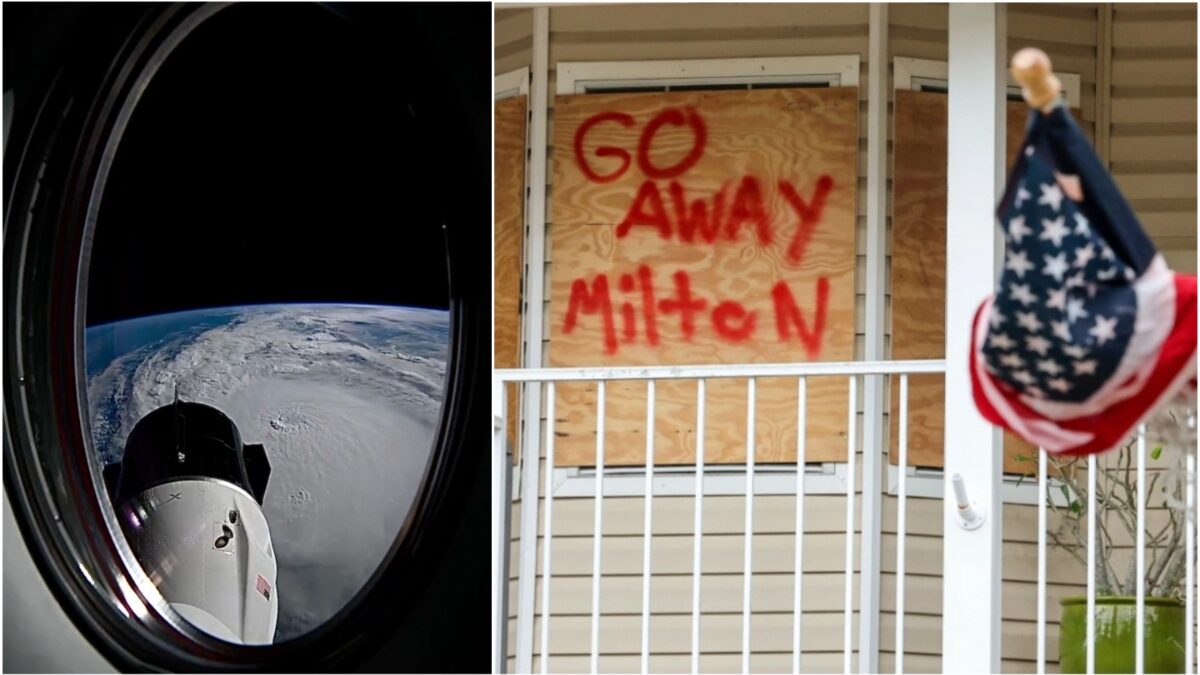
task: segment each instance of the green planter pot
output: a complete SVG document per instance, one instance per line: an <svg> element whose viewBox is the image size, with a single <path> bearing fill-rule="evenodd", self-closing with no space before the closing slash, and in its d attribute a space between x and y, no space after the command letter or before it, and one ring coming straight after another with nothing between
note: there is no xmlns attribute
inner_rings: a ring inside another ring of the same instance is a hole
<svg viewBox="0 0 1200 675"><path fill-rule="evenodd" d="M1135 673L1136 598L1123 596L1096 597L1096 613L1095 634L1096 640L1095 673ZM1183 673L1185 665L1184 633L1186 617L1184 603L1173 599L1148 596L1145 600L1145 673ZM1087 599L1081 596L1063 599L1059 644L1061 673L1086 673Z"/></svg>

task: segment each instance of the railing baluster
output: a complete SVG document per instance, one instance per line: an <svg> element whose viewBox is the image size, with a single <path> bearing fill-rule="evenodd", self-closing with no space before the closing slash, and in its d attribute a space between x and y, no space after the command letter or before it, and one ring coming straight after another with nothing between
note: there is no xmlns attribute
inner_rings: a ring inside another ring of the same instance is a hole
<svg viewBox="0 0 1200 675"><path fill-rule="evenodd" d="M844 636L844 673L849 674L852 669L852 635L854 556L854 525L856 474L856 396L857 377L852 375L849 379L848 434L846 491L846 534Z"/></svg>
<svg viewBox="0 0 1200 675"><path fill-rule="evenodd" d="M1037 675L1044 675L1046 663L1046 585L1047 526L1048 468L1047 454L1044 449L1038 448L1038 480L1037 493L1038 515L1037 620Z"/></svg>
<svg viewBox="0 0 1200 675"><path fill-rule="evenodd" d="M753 484L755 469L755 411L756 379L752 377L748 379L747 410L746 473L745 498L745 516L743 596L743 628L742 673L750 673L750 622L752 569L753 501L754 495Z"/></svg>
<svg viewBox="0 0 1200 675"><path fill-rule="evenodd" d="M518 568L517 634L514 670L523 673L528 673L533 671L534 628L536 593L538 526L539 457L540 451L534 441L521 450L519 465L520 512ZM517 388L518 397L528 400L539 400L541 391L539 383L522 383ZM532 429L520 431L518 438L536 440L537 432Z"/></svg>
<svg viewBox="0 0 1200 675"><path fill-rule="evenodd" d="M1087 625L1086 642L1087 646L1086 671L1089 675L1095 672L1095 632L1096 556L1097 526L1098 520L1096 516L1096 496L1097 476L1095 455L1088 455L1088 497L1087 511L1088 515L1087 535L1088 539L1087 590Z"/></svg>
<svg viewBox="0 0 1200 675"><path fill-rule="evenodd" d="M1145 673L1144 652L1145 629L1144 622L1145 584L1145 522L1146 478L1145 425L1139 425L1137 433L1138 464L1137 469L1137 521L1136 566L1137 581L1136 588L1136 601L1135 672L1139 674Z"/></svg>
<svg viewBox="0 0 1200 675"><path fill-rule="evenodd" d="M1186 455L1186 474L1184 478L1185 502L1185 513L1184 520L1186 531L1185 565L1186 569L1185 594L1186 615L1185 624L1185 675L1189 675L1193 672L1194 648L1194 634L1193 615L1195 568L1195 533L1193 527L1194 494L1192 487L1195 477L1196 464L1194 454L1187 448L1180 448Z"/></svg>
<svg viewBox="0 0 1200 675"><path fill-rule="evenodd" d="M597 423L594 524L593 547L592 613L591 634L591 653L590 664L592 673L598 673L599 643L601 550L603 517L604 436L605 418L605 380L600 380L597 384Z"/></svg>
<svg viewBox="0 0 1200 675"><path fill-rule="evenodd" d="M642 673L649 673L650 601L650 581L652 522L652 506L654 463L654 451L655 429L654 425L655 395L655 380L647 379L646 453L644 509L643 579L642 596L642 624L641 667Z"/></svg>
<svg viewBox="0 0 1200 675"><path fill-rule="evenodd" d="M899 425L898 498L896 596L895 659L895 673L899 675L903 672L904 643L906 542L906 483L908 456L907 435L908 376L903 373L900 377L899 394Z"/></svg>
<svg viewBox="0 0 1200 675"><path fill-rule="evenodd" d="M705 396L706 383L704 379L699 379L697 385L696 459L694 510L693 580L692 617L692 659L691 672L699 673L700 635L701 563L701 553L703 529L703 491L705 456L704 444L705 432Z"/></svg>
<svg viewBox="0 0 1200 675"><path fill-rule="evenodd" d="M795 528L794 591L793 660L793 673L800 673L801 655L803 566L804 512L806 461L806 378L802 376L798 378L797 447Z"/></svg>
<svg viewBox="0 0 1200 675"><path fill-rule="evenodd" d="M550 619L550 596L552 575L551 566L553 499L554 446L555 402L555 382L547 382L546 395L547 399L545 440L546 464L544 479L545 504L543 546L543 575L541 639L540 651L541 663L541 672L545 674L549 672L548 661L548 643Z"/></svg>
<svg viewBox="0 0 1200 675"><path fill-rule="evenodd" d="M508 484L510 467L506 446L507 424L506 414L507 408L505 383L494 379L492 392L493 410L492 469L492 567L494 590L492 609L492 673L504 673L507 665L507 634L508 559L510 552L508 521L512 507L508 497Z"/></svg>

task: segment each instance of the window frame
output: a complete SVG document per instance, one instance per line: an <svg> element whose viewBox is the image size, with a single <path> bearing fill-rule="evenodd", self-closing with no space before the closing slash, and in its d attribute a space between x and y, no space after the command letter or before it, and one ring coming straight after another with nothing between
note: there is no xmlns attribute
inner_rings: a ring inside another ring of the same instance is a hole
<svg viewBox="0 0 1200 675"><path fill-rule="evenodd" d="M494 76L493 87L493 101L498 101L520 95L528 96L529 90L529 66L523 67Z"/></svg>
<svg viewBox="0 0 1200 675"><path fill-rule="evenodd" d="M893 58L893 90L921 90L921 85L931 85L948 86L948 61L924 59L897 56ZM1081 75L1077 73L1056 72L1054 73L1059 79L1070 107L1080 107ZM1009 73L1008 78L1009 94L1020 94L1020 87Z"/></svg>
<svg viewBox="0 0 1200 675"><path fill-rule="evenodd" d="M901 57L893 57L893 90L909 90L922 91L925 86L948 87L948 65L947 61ZM944 498L944 468L907 466L906 471L906 496L935 499ZM1038 504L1037 479L1004 473L1001 489L1002 503L1033 505ZM1080 103L1081 76L1076 73L1062 73L1056 72L1070 107L1078 107ZM887 464L887 494L892 497L899 494L899 466L888 460ZM1049 494L1057 506L1066 506L1066 500L1058 488L1064 483L1051 477ZM1010 73L1008 77L1008 94L1019 95L1021 90Z"/></svg>

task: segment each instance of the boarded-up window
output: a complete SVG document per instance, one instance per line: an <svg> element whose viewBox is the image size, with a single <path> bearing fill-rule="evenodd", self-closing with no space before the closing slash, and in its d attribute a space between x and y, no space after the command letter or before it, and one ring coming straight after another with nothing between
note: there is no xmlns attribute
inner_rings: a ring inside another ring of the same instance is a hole
<svg viewBox="0 0 1200 675"><path fill-rule="evenodd" d="M584 366L852 361L855 328L854 303L856 165L858 140L858 96L853 88L606 94L558 97L555 107L553 219L551 231L550 366ZM694 464L696 443L696 382L659 382L656 396L655 461L660 464ZM746 461L746 380L713 380L707 385L705 461L735 463ZM797 385L793 379L760 379L757 390L756 459L761 462L794 462L796 445ZM605 424L606 465L641 464L645 461L646 383L609 383ZM845 459L848 383L842 378L813 378L808 385L807 453L812 462ZM556 459L562 466L595 464L596 386L576 383L559 385L556 403Z"/></svg>
<svg viewBox="0 0 1200 675"><path fill-rule="evenodd" d="M947 95L940 93L901 90L895 91L892 246L891 251L892 359L941 359L945 352L946 189L947 179ZM909 377L908 458L910 465L943 468L944 380L941 375ZM1036 448L1008 432L1004 440L1004 472L1036 473ZM1030 108L1023 102L1009 101L1007 112L1006 147L1008 165L1012 165L1022 140ZM890 455L892 463L898 463L899 379L892 383L890 426ZM979 232L980 240L994 236L994 231Z"/></svg>
<svg viewBox="0 0 1200 675"><path fill-rule="evenodd" d="M519 366L524 193L525 188L526 120L526 96L518 96L495 102L494 112L494 368L514 368ZM508 393L508 441L515 445L518 407L517 387L510 385Z"/></svg>

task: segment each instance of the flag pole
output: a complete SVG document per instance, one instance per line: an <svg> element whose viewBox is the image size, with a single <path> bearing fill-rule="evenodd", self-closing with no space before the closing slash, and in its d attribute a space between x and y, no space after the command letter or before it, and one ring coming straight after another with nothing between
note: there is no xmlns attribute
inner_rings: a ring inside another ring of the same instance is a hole
<svg viewBox="0 0 1200 675"><path fill-rule="evenodd" d="M1022 88L1022 96L1031 107L1048 114L1060 95L1061 83L1053 73L1049 57L1040 49L1030 47L1019 50L1012 58L1011 63L1013 77Z"/></svg>

